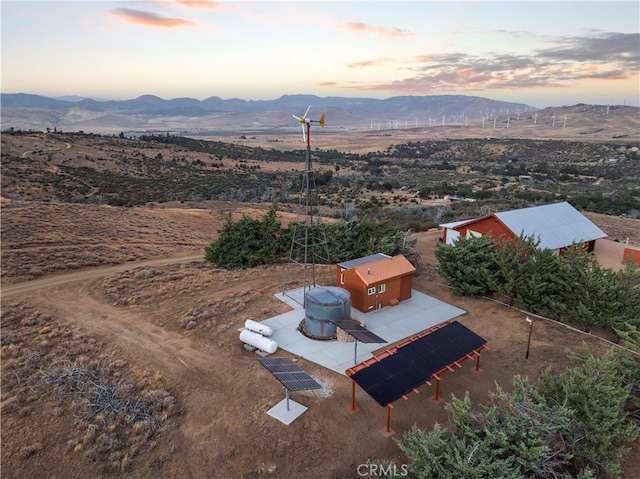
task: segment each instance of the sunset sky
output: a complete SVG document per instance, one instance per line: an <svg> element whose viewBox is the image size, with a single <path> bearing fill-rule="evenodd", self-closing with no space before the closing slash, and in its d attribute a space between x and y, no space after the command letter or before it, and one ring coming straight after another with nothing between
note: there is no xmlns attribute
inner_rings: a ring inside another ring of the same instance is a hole
<svg viewBox="0 0 640 479"><path fill-rule="evenodd" d="M323 2L315 1L242 1L220 2L197 0L117 2L104 1L1 1L2 93L29 93L50 96L77 95L101 99L130 99L148 93L164 98L192 97L200 100L213 96L250 100L273 99L286 94L382 98L404 95L473 95L542 107L580 103L640 105L640 3L607 1L425 1L390 2L370 1Z"/></svg>

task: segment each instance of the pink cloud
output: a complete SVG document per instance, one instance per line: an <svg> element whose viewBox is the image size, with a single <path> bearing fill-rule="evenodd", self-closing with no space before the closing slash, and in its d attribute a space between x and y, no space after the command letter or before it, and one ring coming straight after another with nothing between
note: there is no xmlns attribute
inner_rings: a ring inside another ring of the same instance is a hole
<svg viewBox="0 0 640 479"><path fill-rule="evenodd" d="M220 10L236 10L237 8L233 5L227 3L210 0L176 0L177 3L186 7L195 8L202 8Z"/></svg>
<svg viewBox="0 0 640 479"><path fill-rule="evenodd" d="M191 26L196 25L192 22L184 19L163 17L154 13L146 11L123 8L119 8L111 10L112 14L128 22L138 24L149 26L169 27L170 28L174 27Z"/></svg>
<svg viewBox="0 0 640 479"><path fill-rule="evenodd" d="M585 81L608 80L628 80L637 77L638 66L637 45L638 35L601 34L592 39L588 37L576 39L572 48L566 48L564 38L557 39L561 47L517 55L491 52L481 56L458 52L417 55L405 58L386 59L382 58L350 63L348 67L354 69L372 67L387 61L397 79L388 81L359 81L336 85L343 88L364 91L382 91L403 94L431 94L439 92L464 91L482 91L498 89L542 89L571 87ZM606 46L615 54L606 54ZM368 26L360 26L365 31Z"/></svg>
<svg viewBox="0 0 640 479"><path fill-rule="evenodd" d="M358 62L351 63L347 65L350 68L361 68L372 67L377 66L383 64L395 62L393 59L385 57L380 57L380 58Z"/></svg>
<svg viewBox="0 0 640 479"><path fill-rule="evenodd" d="M393 27L386 27L371 25L359 22L351 22L344 25L346 29L357 32L373 33L381 37L387 38L408 37L417 35L414 32Z"/></svg>

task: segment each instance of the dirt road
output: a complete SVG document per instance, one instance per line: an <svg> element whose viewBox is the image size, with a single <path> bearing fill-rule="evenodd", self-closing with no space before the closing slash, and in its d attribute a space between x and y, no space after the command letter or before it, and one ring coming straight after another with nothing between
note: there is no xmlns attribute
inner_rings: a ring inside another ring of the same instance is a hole
<svg viewBox="0 0 640 479"><path fill-rule="evenodd" d="M181 331L156 325L151 318L163 315L152 307L139 310L109 304L102 287L103 278L123 271L193 262L203 259L201 255L157 259L75 272L2 287L2 299L26 300L37 309L80 328L107 344L115 345L142 376L149 374L159 374L175 391L179 391L181 404L184 411L178 433L171 436L170 451L188 450L188 455L166 453L162 460L164 477L211 477L210 470L202 467L205 463L219 464L219 451L211 445L209 439L217 436L221 422L226 423L225 428L230 427L229 437L245 435L246 427L232 428L229 423L250 419L254 415L241 403L228 404L228 398L243 396L253 379L239 380L231 371L258 369L253 355L238 355L235 349L235 328L224 328L225 340L215 345L200 341L195 342ZM236 297L248 288L257 289L266 282L265 273L229 282L216 288L216 297ZM229 478L241 470L246 471L246 465L240 466L232 461L225 466ZM224 443L233 449L248 438L239 437ZM223 404L227 406L222 414L218 407ZM262 404L255 415L264 413Z"/></svg>
<svg viewBox="0 0 640 479"><path fill-rule="evenodd" d="M0 289L0 297L4 298L13 295L21 293L32 292L36 290L73 282L84 282L130 269L158 266L177 263L186 263L203 259L201 255L191 255L166 258L161 258L137 262L126 263L114 266L95 268L74 272L55 275L30 281L12 284L3 285Z"/></svg>

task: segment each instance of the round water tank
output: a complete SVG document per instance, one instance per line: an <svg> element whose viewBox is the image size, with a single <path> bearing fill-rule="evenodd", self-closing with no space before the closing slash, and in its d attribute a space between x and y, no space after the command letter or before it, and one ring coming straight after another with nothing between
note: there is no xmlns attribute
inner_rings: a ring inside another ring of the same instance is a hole
<svg viewBox="0 0 640 479"><path fill-rule="evenodd" d="M336 337L336 326L329 320L336 319L349 319L351 314L351 302L350 293L346 290L342 288L331 286L318 286L311 289L305 293L305 314L304 329L306 334L312 337L320 339L330 339Z"/></svg>

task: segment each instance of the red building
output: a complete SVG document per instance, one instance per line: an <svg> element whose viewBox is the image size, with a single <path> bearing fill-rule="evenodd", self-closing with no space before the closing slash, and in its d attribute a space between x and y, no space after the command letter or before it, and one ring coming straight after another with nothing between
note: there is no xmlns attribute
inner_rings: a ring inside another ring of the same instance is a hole
<svg viewBox="0 0 640 479"><path fill-rule="evenodd" d="M589 252L593 251L597 239L604 239L607 235L568 203L564 202L553 204L532 207L490 214L479 218L440 225L444 230L443 243L452 245L456 239L460 237L482 236L490 234L492 238L505 240L522 236L534 238L539 241L539 247L551 249L561 255L565 248L575 243L584 243Z"/></svg>
<svg viewBox="0 0 640 479"><path fill-rule="evenodd" d="M412 284L412 276L417 269L401 254L393 257L379 253L373 255L341 263L337 265L336 285L350 292L352 307L364 313L390 305L395 305L404 300L411 298Z"/></svg>

